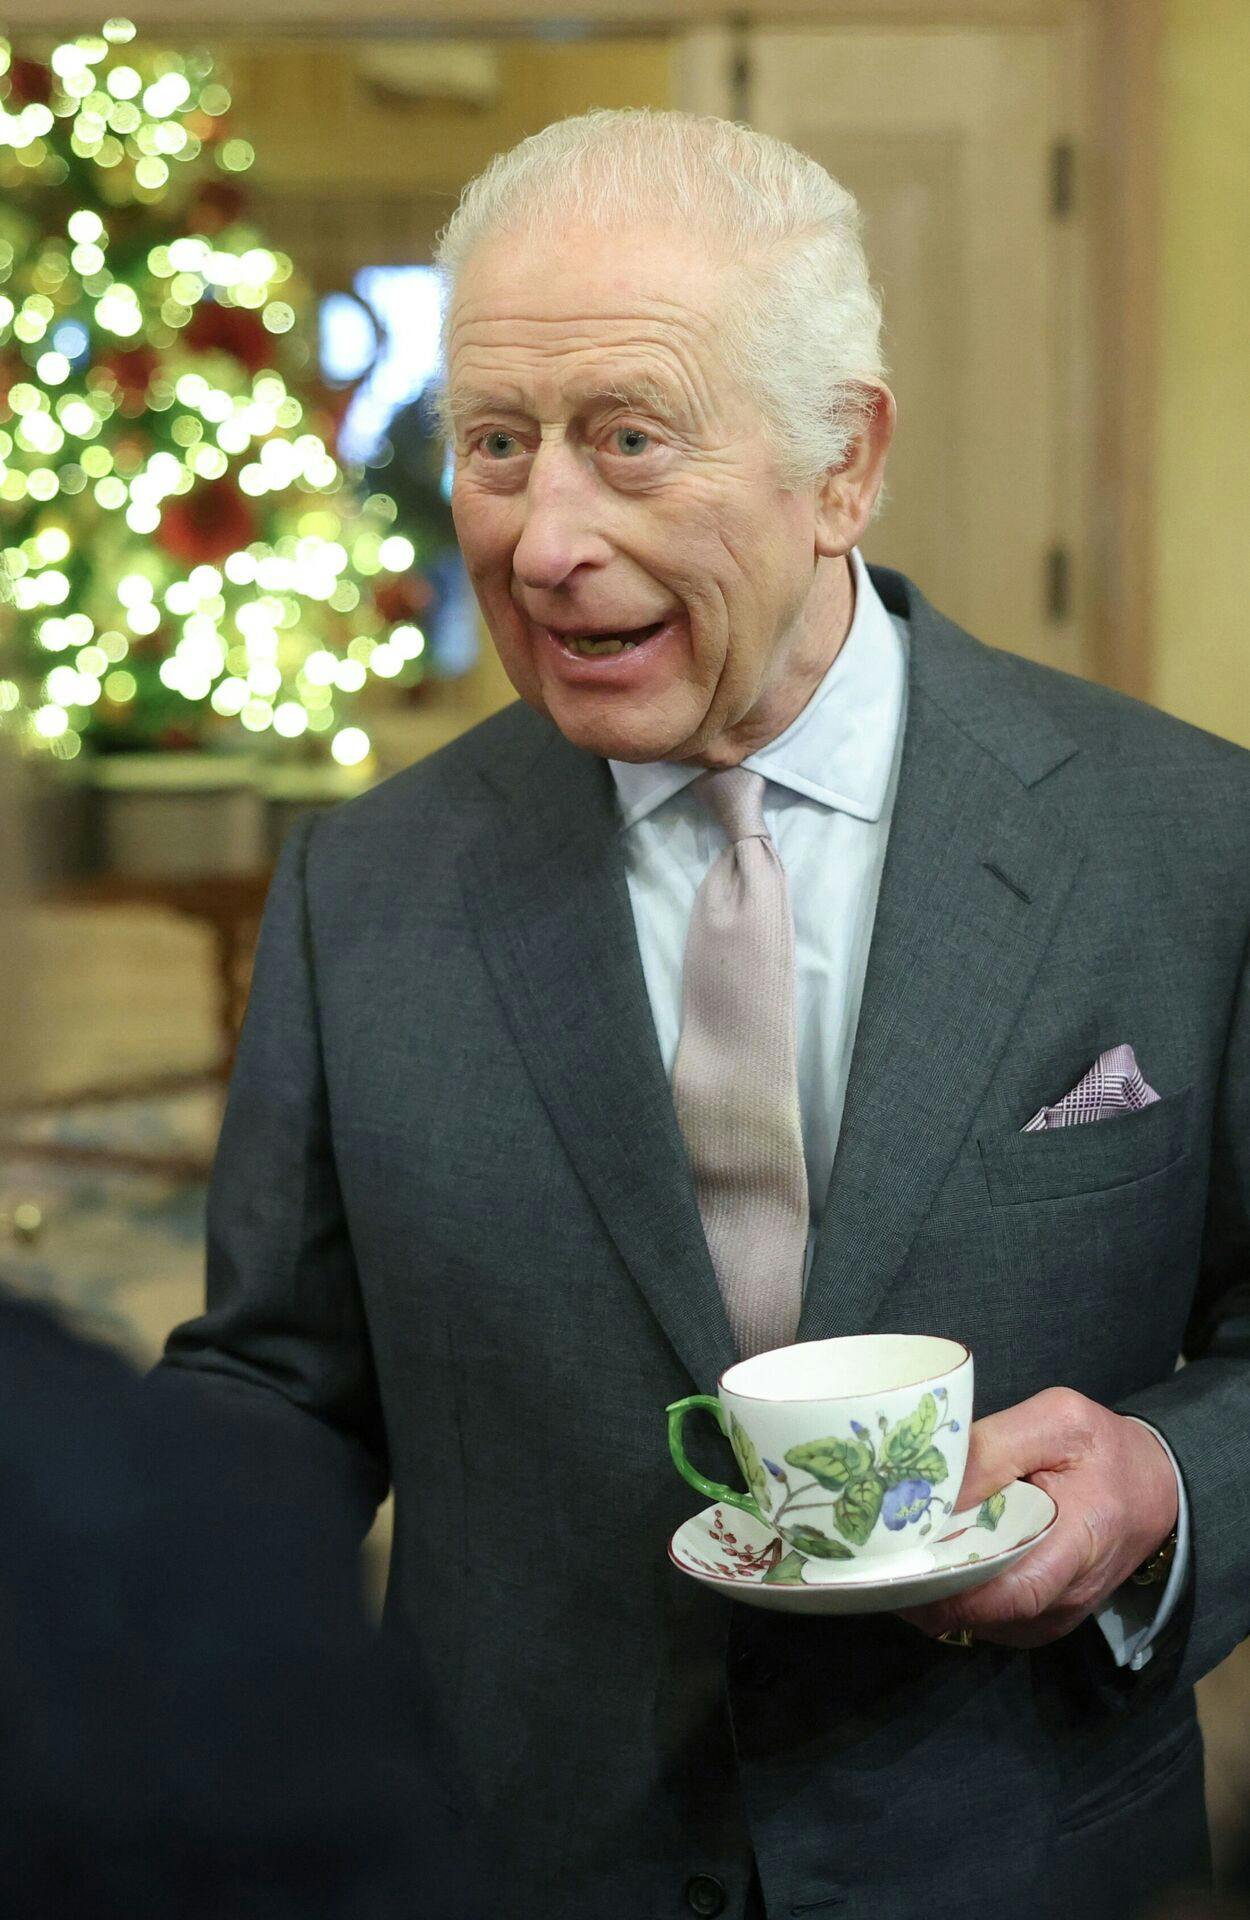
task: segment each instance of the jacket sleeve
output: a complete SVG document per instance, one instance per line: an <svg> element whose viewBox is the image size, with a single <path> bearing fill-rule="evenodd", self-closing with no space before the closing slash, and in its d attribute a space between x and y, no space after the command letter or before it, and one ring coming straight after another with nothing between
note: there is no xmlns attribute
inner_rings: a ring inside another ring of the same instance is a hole
<svg viewBox="0 0 1250 1920"><path fill-rule="evenodd" d="M1186 1339L1185 1364L1173 1377L1132 1395L1117 1410L1137 1415L1159 1429L1179 1463L1189 1501L1191 1570L1188 1603L1162 1633L1161 1642L1174 1641L1173 1674L1177 1684L1190 1685L1222 1660L1250 1631L1250 961L1245 955L1216 1097L1208 1201L1199 1282Z"/></svg>
<svg viewBox="0 0 1250 1920"><path fill-rule="evenodd" d="M306 897L306 867L316 819L305 819L290 834L268 896L247 1012L209 1191L206 1312L172 1332L160 1370L166 1384L206 1398L224 1395L254 1416L258 1471L280 1473L284 1459L316 1464L363 1536L390 1478L372 1353L335 1166L319 1037L316 976Z"/></svg>

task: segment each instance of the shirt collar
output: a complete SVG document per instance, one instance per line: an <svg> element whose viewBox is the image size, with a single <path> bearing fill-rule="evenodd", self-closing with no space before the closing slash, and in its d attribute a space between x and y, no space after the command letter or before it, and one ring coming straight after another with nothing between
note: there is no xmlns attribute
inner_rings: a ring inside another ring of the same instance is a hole
<svg viewBox="0 0 1250 1920"><path fill-rule="evenodd" d="M741 764L771 781L825 805L871 822L880 818L888 790L904 697L906 664L898 633L877 593L857 548L850 555L855 591L854 615L842 647L806 706L784 732ZM639 764L609 760L625 829L649 814L699 776L702 767L663 761Z"/></svg>

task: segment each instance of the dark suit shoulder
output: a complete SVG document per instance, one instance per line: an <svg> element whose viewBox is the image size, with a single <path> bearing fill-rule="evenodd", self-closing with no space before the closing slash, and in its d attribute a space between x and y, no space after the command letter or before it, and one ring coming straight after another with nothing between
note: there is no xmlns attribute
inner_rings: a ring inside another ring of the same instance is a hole
<svg viewBox="0 0 1250 1920"><path fill-rule="evenodd" d="M436 923L459 919L463 902L456 868L461 854L493 818L506 817L514 795L524 790L531 767L560 737L552 724L519 701L483 721L447 745L353 799L298 825L292 835L292 853L302 862L315 923L325 926L324 914L344 932L353 923L385 926L401 905Z"/></svg>
<svg viewBox="0 0 1250 1920"><path fill-rule="evenodd" d="M553 724L519 700L491 716L446 745L323 817L317 836L322 847L355 852L398 834L411 839L422 821L437 817L440 833L449 830L458 841L475 829L489 786L508 791L519 785L540 753L551 744L555 731Z"/></svg>
<svg viewBox="0 0 1250 1920"><path fill-rule="evenodd" d="M911 632L912 686L941 706L953 723L1031 782L1078 751L1085 762L1082 778L1118 782L1140 779L1139 800L1151 795L1162 804L1200 788L1211 806L1223 799L1244 810L1250 797L1250 751L1121 692L988 645L936 611L904 575L874 567L872 576L888 609L907 618Z"/></svg>
<svg viewBox="0 0 1250 1920"><path fill-rule="evenodd" d="M1064 791L1088 839L1100 838L1125 862L1140 860L1168 881L1178 897L1195 897L1214 888L1224 893L1223 910L1244 930L1250 910L1250 751L1116 690L986 647L990 673L1020 694L1080 751L1055 775L1055 787Z"/></svg>
<svg viewBox="0 0 1250 1920"><path fill-rule="evenodd" d="M1229 781L1232 787L1250 793L1250 752L1236 743L1183 720L1143 701L1114 689L984 645L981 650L993 664L992 670L1014 685L1083 748L1156 768L1189 769Z"/></svg>

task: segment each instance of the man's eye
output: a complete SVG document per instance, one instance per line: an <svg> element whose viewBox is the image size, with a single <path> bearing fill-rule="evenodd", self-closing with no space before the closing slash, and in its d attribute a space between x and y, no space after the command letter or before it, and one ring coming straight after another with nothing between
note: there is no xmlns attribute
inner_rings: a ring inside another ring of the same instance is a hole
<svg viewBox="0 0 1250 1920"><path fill-rule="evenodd" d="M622 427L613 431L610 437L610 441L613 451L628 457L636 457L649 451L654 443L650 434L636 427Z"/></svg>
<svg viewBox="0 0 1250 1920"><path fill-rule="evenodd" d="M499 460L511 457L518 445L515 437L502 430L495 430L486 434L479 443L488 458Z"/></svg>

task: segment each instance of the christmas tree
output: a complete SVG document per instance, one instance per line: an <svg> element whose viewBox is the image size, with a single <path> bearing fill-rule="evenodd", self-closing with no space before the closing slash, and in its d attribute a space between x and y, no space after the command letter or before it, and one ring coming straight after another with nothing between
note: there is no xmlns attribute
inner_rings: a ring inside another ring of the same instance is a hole
<svg viewBox="0 0 1250 1920"><path fill-rule="evenodd" d="M57 44L47 60L18 57L0 40L0 557L9 582L9 678L0 679L0 713L27 745L67 761L86 748L247 748L356 763L370 752L365 729L348 721L353 698L373 679L409 683L420 676L424 638L414 622L423 598L412 540L395 528L396 504L386 493L362 495L333 453L334 412L317 380L311 346L312 302L289 257L270 247L249 220L243 180L254 153L229 122L230 98L207 55L138 51L131 23L114 19L100 33Z"/></svg>

